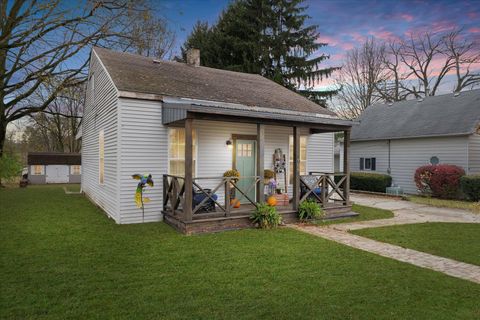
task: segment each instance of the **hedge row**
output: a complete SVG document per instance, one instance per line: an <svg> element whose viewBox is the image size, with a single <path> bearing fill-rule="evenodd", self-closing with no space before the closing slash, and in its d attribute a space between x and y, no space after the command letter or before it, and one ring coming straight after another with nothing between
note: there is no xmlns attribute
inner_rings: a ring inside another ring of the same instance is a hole
<svg viewBox="0 0 480 320"><path fill-rule="evenodd" d="M463 194L471 200L476 201L480 201L480 175L467 175L460 178L460 186L463 193Z"/></svg>
<svg viewBox="0 0 480 320"><path fill-rule="evenodd" d="M386 188L391 186L392 181L392 177L386 174L373 173L357 172L353 172L350 176L350 185L351 189L356 190L360 190L374 192L379 192L386 193Z"/></svg>

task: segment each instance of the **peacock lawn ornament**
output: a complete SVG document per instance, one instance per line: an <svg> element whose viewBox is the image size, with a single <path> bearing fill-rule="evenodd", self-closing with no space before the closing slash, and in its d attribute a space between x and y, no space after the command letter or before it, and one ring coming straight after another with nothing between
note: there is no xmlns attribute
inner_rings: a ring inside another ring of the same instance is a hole
<svg viewBox="0 0 480 320"><path fill-rule="evenodd" d="M143 191L147 184L151 187L155 186L151 174L147 175L145 175L135 174L131 177L136 180L140 180L140 181L137 186L135 194L135 202L137 207L142 209L142 222L144 222L144 204L150 202L150 199L147 197L143 197Z"/></svg>

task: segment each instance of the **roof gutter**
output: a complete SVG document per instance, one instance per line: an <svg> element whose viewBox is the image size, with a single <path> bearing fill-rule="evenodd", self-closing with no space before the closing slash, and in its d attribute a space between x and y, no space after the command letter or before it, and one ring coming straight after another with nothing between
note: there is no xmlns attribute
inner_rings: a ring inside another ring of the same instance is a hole
<svg viewBox="0 0 480 320"><path fill-rule="evenodd" d="M467 136L468 136L474 133L475 132L466 132L464 133L443 134L424 135L418 136L393 137L377 137L373 138L357 139L351 139L351 142L363 142L370 141L389 140L393 140L412 139L427 138L446 137Z"/></svg>

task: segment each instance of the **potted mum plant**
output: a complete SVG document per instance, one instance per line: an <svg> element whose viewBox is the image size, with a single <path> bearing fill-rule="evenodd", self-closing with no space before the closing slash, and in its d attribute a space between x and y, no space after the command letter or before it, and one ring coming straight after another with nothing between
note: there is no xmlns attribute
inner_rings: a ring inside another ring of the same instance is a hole
<svg viewBox="0 0 480 320"><path fill-rule="evenodd" d="M231 201L235 200L235 195L236 195L234 186L233 186L232 182L234 183L238 182L238 181L240 177L240 173L238 170L234 169L231 169L224 172L223 177L229 177L233 178L231 180L230 197ZM235 202L236 203L239 201Z"/></svg>

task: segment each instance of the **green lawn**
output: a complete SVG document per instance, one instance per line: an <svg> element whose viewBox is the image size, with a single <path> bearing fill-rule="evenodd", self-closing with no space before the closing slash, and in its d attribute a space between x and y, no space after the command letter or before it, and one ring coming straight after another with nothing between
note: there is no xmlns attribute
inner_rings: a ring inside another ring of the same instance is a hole
<svg viewBox="0 0 480 320"><path fill-rule="evenodd" d="M49 186L30 187L26 189L0 189L0 319L224 319L289 319L472 319L480 317L480 285L357 250L286 228L268 231L248 230L187 237L179 234L163 223L117 226L81 195L65 195L61 187Z"/></svg>
<svg viewBox="0 0 480 320"><path fill-rule="evenodd" d="M402 225L376 228L364 229L352 231L353 233L384 242L386 242L428 253L453 259L473 264L480 265L480 245L479 241L480 231L480 224L452 223L421 223L423 224Z"/></svg>
<svg viewBox="0 0 480 320"><path fill-rule="evenodd" d="M352 211L359 213L359 215L355 217L344 218L328 220L321 220L313 221L311 222L317 225L328 225L333 224L354 222L371 220L392 218L394 215L392 211L359 205L354 204L352 207Z"/></svg>
<svg viewBox="0 0 480 320"><path fill-rule="evenodd" d="M409 201L416 203L429 205L439 207L452 208L469 210L471 211L480 213L480 208L477 202L470 201L454 200L434 198L430 197L414 196L406 196L405 198Z"/></svg>

